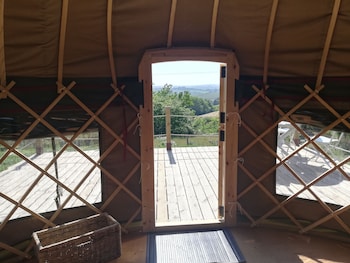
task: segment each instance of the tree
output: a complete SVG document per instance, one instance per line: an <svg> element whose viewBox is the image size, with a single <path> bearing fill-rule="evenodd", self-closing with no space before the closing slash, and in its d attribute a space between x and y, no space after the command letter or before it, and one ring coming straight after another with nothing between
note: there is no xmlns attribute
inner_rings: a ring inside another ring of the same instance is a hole
<svg viewBox="0 0 350 263"><path fill-rule="evenodd" d="M193 125L195 132L195 134L215 134L218 132L219 126L219 119L215 117L200 117L202 118L198 118L194 121Z"/></svg>
<svg viewBox="0 0 350 263"><path fill-rule="evenodd" d="M165 107L170 105L171 109L171 115L192 116L194 115L194 111L188 107L191 103L191 96L188 92L184 92L176 93L172 92L172 85L166 84L162 89L153 93L153 109L155 118L154 119L154 132L156 135L161 134L165 134L165 118L163 115L165 115ZM171 120L172 133L177 134L193 134L193 128L192 123L190 119L185 117L172 117ZM156 117L158 116L162 116L164 117Z"/></svg>
<svg viewBox="0 0 350 263"><path fill-rule="evenodd" d="M193 97L192 95L192 98L193 106L191 107L195 112L196 115L200 115L208 113L214 111L214 108L211 102L207 99L200 98L198 97Z"/></svg>
<svg viewBox="0 0 350 263"><path fill-rule="evenodd" d="M162 89L153 93L154 124L154 132L156 135L165 134L165 106L171 106L171 129L173 134L200 134L217 133L218 125L218 118L201 118L195 119L188 116L200 115L215 111L214 107L211 102L207 99L192 96L189 91L185 91L177 93L172 91L172 85L166 84Z"/></svg>

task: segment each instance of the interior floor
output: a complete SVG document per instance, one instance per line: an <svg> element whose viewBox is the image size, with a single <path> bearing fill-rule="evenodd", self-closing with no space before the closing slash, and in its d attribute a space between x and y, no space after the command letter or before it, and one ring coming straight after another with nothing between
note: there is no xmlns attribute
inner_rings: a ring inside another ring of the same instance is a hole
<svg viewBox="0 0 350 263"><path fill-rule="evenodd" d="M245 258L247 263L296 263L298 262L309 263L313 262L318 263L333 262L341 263L349 262L350 256L350 244L340 241L321 237L302 235L289 231L258 227L257 228L243 227L231 228L231 230ZM147 235L134 233L123 237L122 257L110 263L126 263L137 262L142 263L146 262Z"/></svg>
<svg viewBox="0 0 350 263"><path fill-rule="evenodd" d="M344 263L349 262L350 256L350 243L332 239L317 236L305 235L301 235L297 233L284 230L261 227L252 228L248 227L237 227L231 229L234 236L247 263L301 263ZM122 238L122 256L119 258L109 263L146 263L147 235L143 233L134 233L124 234ZM36 263L36 259L24 262Z"/></svg>

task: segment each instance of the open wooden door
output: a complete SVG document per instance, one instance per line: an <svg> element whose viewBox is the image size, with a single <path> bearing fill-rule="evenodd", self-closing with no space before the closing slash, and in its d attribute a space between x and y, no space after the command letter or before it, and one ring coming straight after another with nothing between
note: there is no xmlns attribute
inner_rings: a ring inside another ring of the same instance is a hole
<svg viewBox="0 0 350 263"><path fill-rule="evenodd" d="M225 114L226 104L227 81L226 77L227 69L226 64L220 64L220 92L219 119L220 123L219 132L219 152L218 159L219 157L218 176L218 217L220 220L224 220L225 214L225 205L224 201L225 199L224 195L225 183L224 179L225 177L225 140L226 118Z"/></svg>
<svg viewBox="0 0 350 263"><path fill-rule="evenodd" d="M171 61L188 60L207 61L223 63L221 71L220 98L221 96L220 109L220 137L219 154L218 205L219 209L217 223L226 226L232 226L236 223L237 173L237 161L238 121L239 119L238 110L235 103L235 81L238 77L238 64L234 53L231 51L212 49L206 49L183 48L177 49L150 50L145 53L139 66L139 78L143 83L144 103L140 108L141 144L141 169L142 191L142 211L143 231L156 231L155 208L154 179L153 116L152 93L152 63Z"/></svg>

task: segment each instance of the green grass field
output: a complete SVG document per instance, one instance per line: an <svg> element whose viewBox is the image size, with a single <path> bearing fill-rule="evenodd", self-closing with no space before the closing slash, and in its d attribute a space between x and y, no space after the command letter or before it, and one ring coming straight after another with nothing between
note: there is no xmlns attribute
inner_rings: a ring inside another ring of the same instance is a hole
<svg viewBox="0 0 350 263"><path fill-rule="evenodd" d="M173 136L171 142L172 140L172 146L175 147L196 147L213 146L217 146L218 144L218 135L214 135L210 136L181 136ZM157 148L161 148L166 147L166 141L165 137L156 137L154 140L154 147Z"/></svg>

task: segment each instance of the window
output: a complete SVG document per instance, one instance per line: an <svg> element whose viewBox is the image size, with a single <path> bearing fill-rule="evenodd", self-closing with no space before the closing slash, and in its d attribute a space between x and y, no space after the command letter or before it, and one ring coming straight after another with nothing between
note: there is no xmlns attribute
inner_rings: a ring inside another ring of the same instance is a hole
<svg viewBox="0 0 350 263"><path fill-rule="evenodd" d="M101 173L94 163L97 162L100 156L99 149L99 141L98 132L86 132L79 135L74 141L74 147L68 144L61 138L56 137L34 138L26 139L22 141L16 146L14 151L7 150L16 142L10 140L2 141L0 148L0 157L2 160L0 168L0 222L10 214L12 219L30 215L28 209L36 213L43 213L55 210L63 204L65 209L84 205L83 200L90 203L96 203L101 201ZM73 191L76 195L70 196ZM67 136L68 140L72 136ZM19 206L16 210L16 205Z"/></svg>
<svg viewBox="0 0 350 263"><path fill-rule="evenodd" d="M277 153L278 157L277 160L278 167L276 170L276 193L285 196L291 196L297 194L298 198L313 200L321 199L323 202L345 206L350 204L350 194L348 190L350 186L349 175L350 177L350 164L347 160L350 155L350 133L345 131L337 130L331 130L325 131L316 124L302 124L298 123L292 124L288 122L280 122L278 126Z"/></svg>

